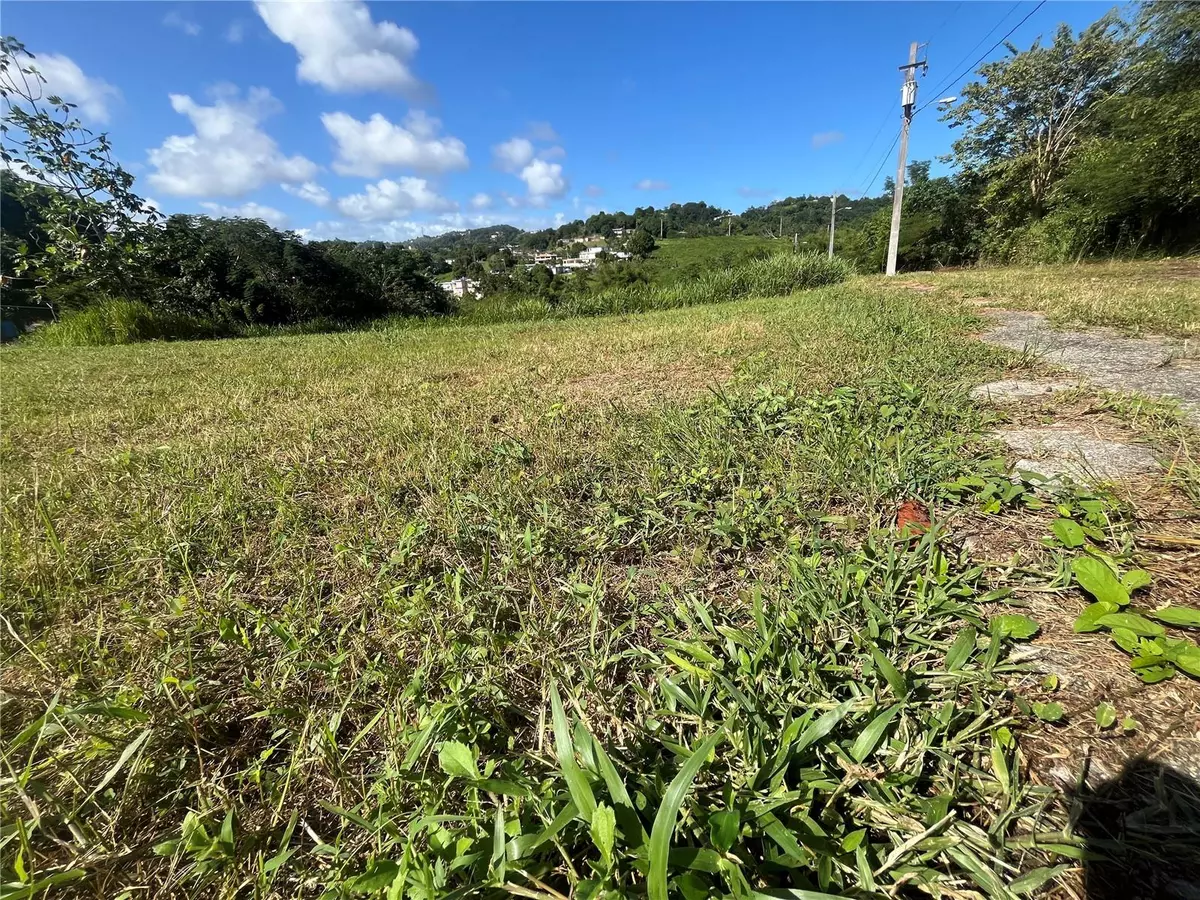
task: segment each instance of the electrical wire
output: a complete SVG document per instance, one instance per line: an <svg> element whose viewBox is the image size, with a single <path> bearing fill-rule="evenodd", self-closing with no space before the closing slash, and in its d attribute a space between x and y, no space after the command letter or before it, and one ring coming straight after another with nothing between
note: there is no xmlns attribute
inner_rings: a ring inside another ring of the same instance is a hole
<svg viewBox="0 0 1200 900"><path fill-rule="evenodd" d="M966 52L953 66L947 67L952 71L957 70L960 65L972 56L979 47L983 45L986 41L1019 7L1021 3L1017 2L1005 12L1001 19L996 22L971 49ZM949 79L941 84L935 93L940 93L942 89L952 83L953 79Z"/></svg>
<svg viewBox="0 0 1200 900"><path fill-rule="evenodd" d="M873 188L875 182L899 140L900 132L898 131L896 136L889 147L883 155L878 166L875 171L870 180L860 192L860 196L866 196L869 191Z"/></svg>
<svg viewBox="0 0 1200 900"><path fill-rule="evenodd" d="M1046 0L1041 1L1022 19L972 64L933 92L936 97L944 88L956 83L962 78L975 69L998 47L1006 41L1022 25L1045 5ZM929 101L916 111L920 112L938 100L934 99Z"/></svg>
<svg viewBox="0 0 1200 900"><path fill-rule="evenodd" d="M856 165L851 171L851 177L861 170L889 120L893 114L893 107L890 100L884 116L872 139Z"/></svg>

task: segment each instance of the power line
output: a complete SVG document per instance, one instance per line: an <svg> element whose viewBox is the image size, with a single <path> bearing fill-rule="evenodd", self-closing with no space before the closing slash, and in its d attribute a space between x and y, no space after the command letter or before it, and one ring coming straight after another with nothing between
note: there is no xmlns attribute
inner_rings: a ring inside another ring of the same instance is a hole
<svg viewBox="0 0 1200 900"><path fill-rule="evenodd" d="M954 17L963 4L960 2L955 4L950 13L934 31L933 34L926 43L927 47L932 44L935 38L940 36L945 27Z"/></svg>
<svg viewBox="0 0 1200 900"><path fill-rule="evenodd" d="M878 166L870 180L860 192L861 195L865 197L872 188L882 169L890 157L900 137L899 131L891 144L885 152Z"/></svg>
<svg viewBox="0 0 1200 900"><path fill-rule="evenodd" d="M975 69L998 47L1003 43L1044 5L1046 0L1041 1L1024 17L972 64L933 92L935 97L940 94L943 88L955 84L963 77ZM934 99L929 101L917 110L919 112L938 100Z"/></svg>
<svg viewBox="0 0 1200 900"><path fill-rule="evenodd" d="M866 162L880 135L893 114L893 110L892 101L889 101L885 114L871 141L856 165L851 171L852 175L861 170L864 162Z"/></svg>
<svg viewBox="0 0 1200 900"><path fill-rule="evenodd" d="M985 43L988 38L1016 11L1021 4L1018 2L1013 4L1004 14L978 42L952 66L948 68L952 71L958 68L965 60L969 59L976 50ZM943 82L936 90L934 94L940 94L943 88L952 83L952 79Z"/></svg>

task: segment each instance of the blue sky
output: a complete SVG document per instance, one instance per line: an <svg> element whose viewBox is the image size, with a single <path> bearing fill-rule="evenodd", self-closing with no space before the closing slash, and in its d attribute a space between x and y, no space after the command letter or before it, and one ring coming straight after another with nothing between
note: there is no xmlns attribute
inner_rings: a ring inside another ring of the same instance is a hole
<svg viewBox="0 0 1200 900"><path fill-rule="evenodd" d="M899 127L899 71L911 40L928 42L929 73L921 82L919 104L956 91L963 79L951 80L1036 7L1035 3L947 2L731 3L395 3L328 0L301 2L9 2L4 5L4 33L16 35L37 56L53 88L78 104L85 123L110 133L120 160L138 179L138 190L165 211L255 215L313 236L393 239L502 222L535 229L595 212L700 200L737 210L790 194L878 191L896 163L886 152ZM1098 18L1111 3L1045 3L1010 38L1022 48L1065 21L1077 29ZM945 154L954 136L929 108L914 121L910 160Z"/></svg>

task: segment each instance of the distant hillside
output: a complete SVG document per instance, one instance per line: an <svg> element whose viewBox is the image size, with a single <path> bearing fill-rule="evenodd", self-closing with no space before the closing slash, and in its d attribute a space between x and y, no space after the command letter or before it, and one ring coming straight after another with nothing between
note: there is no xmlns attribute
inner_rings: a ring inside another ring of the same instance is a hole
<svg viewBox="0 0 1200 900"><path fill-rule="evenodd" d="M505 224L484 227L462 231L450 232L435 236L422 236L407 243L411 246L431 252L438 252L456 249L461 246L474 246L482 244L493 244L497 247L516 242L525 232L517 227Z"/></svg>
<svg viewBox="0 0 1200 900"><path fill-rule="evenodd" d="M623 211L598 213L586 219L578 219L553 228L530 232L505 224L418 238L409 242L411 246L438 253L468 246L518 244L540 250L555 245L559 240L598 234L610 237L615 229L642 228L657 237L692 238L731 234L758 237L779 237L781 215L784 235L803 234L829 226L830 197L810 196L784 198L763 206L751 207L739 214L701 202L677 203L664 207L640 207L629 213ZM838 221L844 225L867 219L877 210L890 206L891 196L854 199L839 195L839 207L851 207L838 213Z"/></svg>

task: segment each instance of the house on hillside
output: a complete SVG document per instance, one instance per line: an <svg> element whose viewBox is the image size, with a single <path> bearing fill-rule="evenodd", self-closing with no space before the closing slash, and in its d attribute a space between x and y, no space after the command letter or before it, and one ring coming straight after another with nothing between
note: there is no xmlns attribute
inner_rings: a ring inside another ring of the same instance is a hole
<svg viewBox="0 0 1200 900"><path fill-rule="evenodd" d="M458 298L462 298L468 294L473 295L478 293L479 287L479 282L465 277L460 278L440 283L441 287L452 295Z"/></svg>

